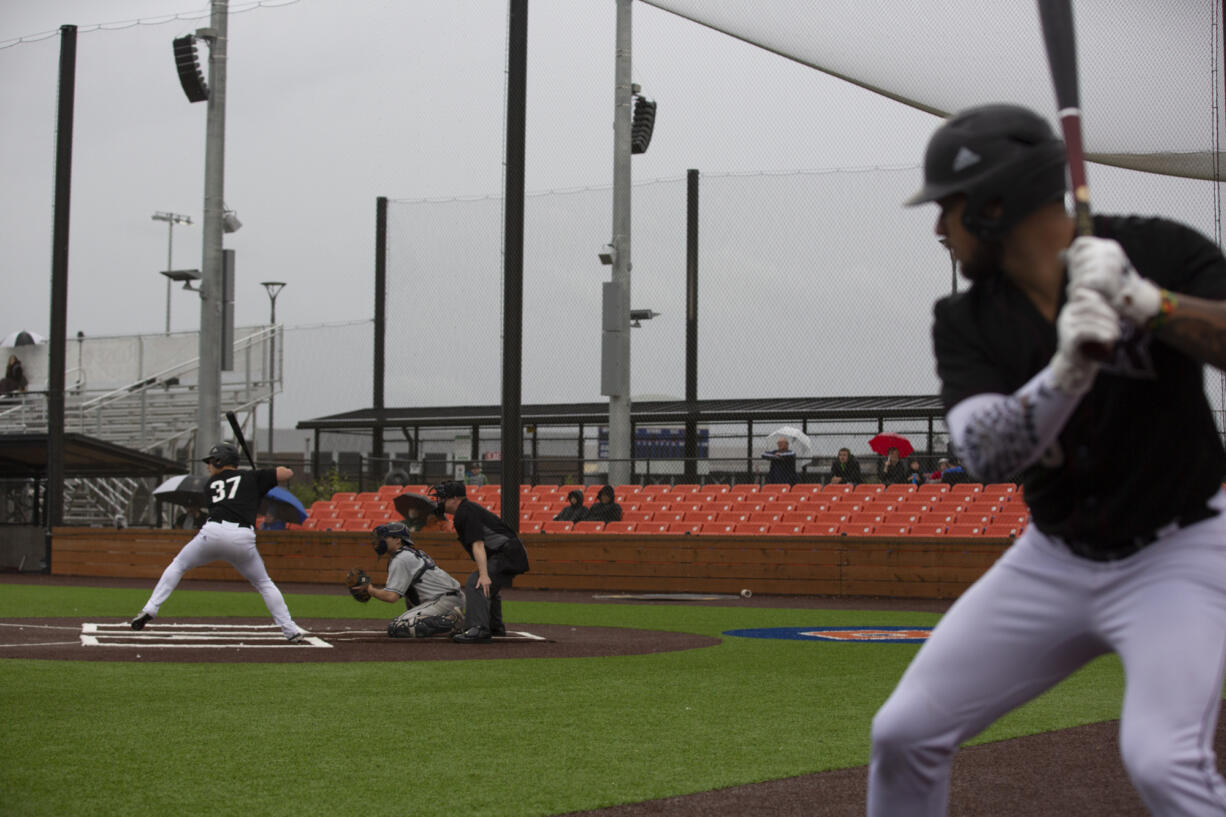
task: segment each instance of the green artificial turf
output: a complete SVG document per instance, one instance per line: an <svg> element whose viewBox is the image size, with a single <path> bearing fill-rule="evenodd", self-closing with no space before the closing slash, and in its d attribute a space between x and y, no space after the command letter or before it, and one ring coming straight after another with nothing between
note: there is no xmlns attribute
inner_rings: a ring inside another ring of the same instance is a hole
<svg viewBox="0 0 1226 817"><path fill-rule="evenodd" d="M715 647L652 655L597 658L307 664L172 664L0 660L0 788L3 813L35 815L73 814L333 815L358 810L414 815L548 815L865 764L871 719L918 647L911 645L819 643L728 638ZM939 616L921 613L621 604L572 604L506 601L507 621L688 631L709 635L743 627L932 624ZM1123 681L1117 660L1096 661L1053 691L998 722L979 740L995 740L1117 717ZM39 616L126 619L139 609L149 590L0 585L0 618ZM162 611L165 616L268 616L257 593L178 590ZM340 595L288 595L295 618L388 618L388 607L361 606Z"/></svg>

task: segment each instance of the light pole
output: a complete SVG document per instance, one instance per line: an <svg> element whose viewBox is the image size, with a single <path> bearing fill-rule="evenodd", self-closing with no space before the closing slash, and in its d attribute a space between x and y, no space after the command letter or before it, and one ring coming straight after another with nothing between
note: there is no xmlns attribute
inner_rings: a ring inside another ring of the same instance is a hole
<svg viewBox="0 0 1226 817"><path fill-rule="evenodd" d="M268 453L273 452L274 426L274 419L276 355L275 341L276 335L276 322L275 303L277 297L286 284L278 281L267 281L260 283L266 290L270 300L270 323L272 330L269 340L269 383L270 390L268 412Z"/></svg>
<svg viewBox="0 0 1226 817"><path fill-rule="evenodd" d="M173 229L176 224L192 225L191 216L168 212L158 212L152 214L152 219L158 221L164 221L168 223L168 251L166 272L173 270ZM171 292L172 279L167 275L165 334L170 334Z"/></svg>

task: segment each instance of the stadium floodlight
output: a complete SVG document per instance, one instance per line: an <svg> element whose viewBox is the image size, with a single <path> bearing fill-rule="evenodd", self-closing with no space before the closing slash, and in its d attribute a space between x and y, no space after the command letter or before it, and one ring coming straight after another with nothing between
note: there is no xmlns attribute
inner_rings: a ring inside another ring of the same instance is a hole
<svg viewBox="0 0 1226 817"><path fill-rule="evenodd" d="M196 49L196 36L190 34L173 40L173 45L176 67L182 88L189 101L193 103L205 101L209 98L209 91L198 60Z"/></svg>
<svg viewBox="0 0 1226 817"><path fill-rule="evenodd" d="M616 247L612 244L606 244L601 249L598 254L599 259L603 265L614 265L617 255Z"/></svg>
<svg viewBox="0 0 1226 817"><path fill-rule="evenodd" d="M656 102L636 93L634 99L631 132L631 154L641 154L646 152L652 137L657 106Z"/></svg>

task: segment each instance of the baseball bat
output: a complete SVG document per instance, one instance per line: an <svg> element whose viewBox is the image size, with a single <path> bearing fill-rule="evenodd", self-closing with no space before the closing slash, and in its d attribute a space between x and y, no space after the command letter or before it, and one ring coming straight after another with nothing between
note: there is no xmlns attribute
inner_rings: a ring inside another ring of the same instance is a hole
<svg viewBox="0 0 1226 817"><path fill-rule="evenodd" d="M1040 20L1066 152L1066 158L1073 195L1076 236L1088 236L1093 234L1090 204L1090 195L1086 173L1083 143L1076 42L1071 0L1037 0ZM1095 360L1105 360L1111 357L1111 349L1103 344L1086 344L1081 351Z"/></svg>
<svg viewBox="0 0 1226 817"><path fill-rule="evenodd" d="M256 468L254 460L240 425L237 420L235 412L231 411L227 411L225 415L234 433L236 440L241 448L252 468Z"/></svg>

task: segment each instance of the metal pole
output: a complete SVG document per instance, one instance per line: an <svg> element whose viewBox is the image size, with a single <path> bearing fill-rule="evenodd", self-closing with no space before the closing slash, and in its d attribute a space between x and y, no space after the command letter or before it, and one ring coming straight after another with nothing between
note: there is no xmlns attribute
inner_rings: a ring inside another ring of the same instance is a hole
<svg viewBox="0 0 1226 817"><path fill-rule="evenodd" d="M387 220L388 212L388 197L381 196L376 198L376 230L375 285L373 359L373 384L372 405L376 414L376 424L372 434L372 456L382 458L385 453L383 421L385 417L386 323Z"/></svg>
<svg viewBox="0 0 1226 817"><path fill-rule="evenodd" d="M500 518L514 529L518 530L523 438L522 413L522 351L525 158L526 146L526 87L528 36L528 0L510 0L508 41L504 231L502 408L501 417L501 496Z"/></svg>
<svg viewBox="0 0 1226 817"><path fill-rule="evenodd" d="M686 332L685 395L687 414L685 434L685 474L687 483L697 482L698 433L697 412L698 311L698 225L699 203L699 170L690 168L687 172L687 225L686 236L687 252L686 275Z"/></svg>
<svg viewBox="0 0 1226 817"><path fill-rule="evenodd" d="M170 334L171 324L171 298L172 280L168 275L166 283L166 304L165 327L165 334ZM174 269L172 260L173 258L173 239L174 217L167 218L168 224L168 252L166 269L168 272Z"/></svg>
<svg viewBox="0 0 1226 817"><path fill-rule="evenodd" d="M48 413L47 458L45 504L45 570L50 573L52 553L52 529L63 522L64 460L66 321L69 257L69 227L77 31L76 26L66 25L60 27L61 38L54 194L47 409Z"/></svg>
<svg viewBox="0 0 1226 817"><path fill-rule="evenodd" d="M632 109L631 66L631 0L617 0L614 129L613 228L612 244L614 248L610 309L613 326L606 327L607 343L601 345L608 359L604 362L610 376L606 391L609 397L609 460L608 483L612 485L629 484L630 477L631 441L630 357L631 221L631 131Z"/></svg>
<svg viewBox="0 0 1226 817"><path fill-rule="evenodd" d="M276 354L276 319L275 308L276 294L270 294L270 316L271 332L269 340L270 365L269 369L270 379L270 388L268 412L268 442L267 451L270 456L274 449L274 411L275 401L277 361Z"/></svg>
<svg viewBox="0 0 1226 817"><path fill-rule="evenodd" d="M220 402L223 329L223 279L224 271L223 238L225 122L225 108L227 49L227 0L212 0L208 85L209 89L206 140L201 300L196 451L192 458L198 470L203 468L199 461L201 455L220 441L221 406Z"/></svg>

